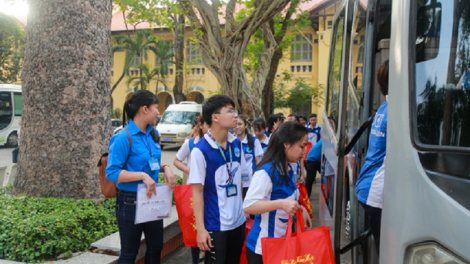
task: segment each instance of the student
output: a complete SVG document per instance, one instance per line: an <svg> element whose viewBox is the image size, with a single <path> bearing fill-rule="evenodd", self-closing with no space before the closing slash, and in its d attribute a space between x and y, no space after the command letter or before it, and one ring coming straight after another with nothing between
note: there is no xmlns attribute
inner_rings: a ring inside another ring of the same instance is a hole
<svg viewBox="0 0 470 264"><path fill-rule="evenodd" d="M290 114L285 121L295 121L300 123L300 120L298 116L294 114Z"/></svg>
<svg viewBox="0 0 470 264"><path fill-rule="evenodd" d="M142 183L146 185L148 198L156 194L156 183L158 179L159 172L163 172L172 191L176 183L173 173L168 165L161 165L161 150L158 132L152 127L155 123L159 114L158 109L159 98L151 92L146 90L137 90L125 103L123 109L123 124L125 124L126 115L130 119L128 124L125 128L132 137L132 148L129 150L129 134L123 129L110 139L109 152L106 175L109 180L117 183L116 214L120 237L121 249L118 263L135 264L141 241L142 231L145 235L147 248L145 256L145 263L160 263L161 253L163 246L163 220L152 221L135 225L136 199L137 185Z"/></svg>
<svg viewBox="0 0 470 264"><path fill-rule="evenodd" d="M309 118L308 135L309 133L309 142L313 143L312 144L312 148L321 138L321 126L320 128L317 124L317 116L316 114L312 114Z"/></svg>
<svg viewBox="0 0 470 264"><path fill-rule="evenodd" d="M271 114L273 115L270 115L267 121L267 131L266 135L269 137L281 124L282 123L281 118L280 116L276 114Z"/></svg>
<svg viewBox="0 0 470 264"><path fill-rule="evenodd" d="M306 127L308 127L307 121L306 117L302 116L299 116L299 119L300 123Z"/></svg>
<svg viewBox="0 0 470 264"><path fill-rule="evenodd" d="M317 172L320 173L321 167L322 142L321 138L320 141L312 147L308 153L306 161L306 169L307 173L306 182L306 187L309 198L310 197L312 189L312 185L317 182L316 181L316 176Z"/></svg>
<svg viewBox="0 0 470 264"><path fill-rule="evenodd" d="M389 67L388 60L379 66L377 77L380 92L387 97L375 114L369 138L369 143L365 161L357 180L355 193L359 202L365 211L367 221L371 228L375 243L377 252L379 255L380 245L380 234L383 194L385 171L386 147L387 123L388 95Z"/></svg>
<svg viewBox="0 0 470 264"><path fill-rule="evenodd" d="M264 119L260 118L256 118L253 123L253 129L255 136L259 141L263 150L263 155L265 151L266 152L268 145L269 141L269 137L265 135L266 125Z"/></svg>
<svg viewBox="0 0 470 264"><path fill-rule="evenodd" d="M242 142L242 146L243 150L249 170L245 171L242 171L243 191L242 197L244 198L250 184L253 172L257 164L259 163L264 152L260 143L259 140L249 133L247 121L245 117L239 114L238 118L237 125L235 129L237 136Z"/></svg>
<svg viewBox="0 0 470 264"><path fill-rule="evenodd" d="M245 224L246 218L242 206L242 185L241 172L248 169L240 140L228 132L230 128L235 127L237 122L237 112L234 108L234 103L229 97L222 95L216 95L209 98L203 105L203 113L204 119L211 128L198 143L191 153L190 171L188 184L192 184L193 192L193 203L196 222L198 247L202 250L206 251L205 264L239 264L240 257L245 237Z"/></svg>
<svg viewBox="0 0 470 264"><path fill-rule="evenodd" d="M183 144L180 148L177 153L174 161L174 165L179 169L185 173L185 175L189 175L190 170L188 166L182 162L186 159L189 166L190 162L190 154L194 147L198 142L207 132L209 128L207 124L204 120L203 115L199 115L197 122L197 125L195 126L190 139L186 139ZM191 247L192 264L196 264L204 260L205 257L204 252L200 252L200 249L197 247ZM183 180L183 184L186 184L188 178L184 177Z"/></svg>
<svg viewBox="0 0 470 264"><path fill-rule="evenodd" d="M247 259L249 264L257 264L262 263L261 237L281 237L285 235L287 227L287 222L289 215L294 215L298 208L302 208L303 216L306 228L312 228L312 222L306 209L298 204L299 192L290 172L288 168L288 163L295 163L299 161L303 158L304 150L308 138L307 133L307 129L299 123L295 122L285 122L273 135L267 150L262 160L256 169L249 189L244 201L243 205L245 213L255 215L255 221L246 241L246 251Z"/></svg>

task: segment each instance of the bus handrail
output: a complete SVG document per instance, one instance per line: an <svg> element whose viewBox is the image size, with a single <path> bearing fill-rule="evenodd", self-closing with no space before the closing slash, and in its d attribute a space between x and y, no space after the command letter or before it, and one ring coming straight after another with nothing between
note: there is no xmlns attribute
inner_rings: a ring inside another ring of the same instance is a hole
<svg viewBox="0 0 470 264"><path fill-rule="evenodd" d="M370 116L367 121L363 123L359 129L350 142L345 149L345 155L347 155L352 149L362 135L366 129L370 127L373 121L374 116Z"/></svg>

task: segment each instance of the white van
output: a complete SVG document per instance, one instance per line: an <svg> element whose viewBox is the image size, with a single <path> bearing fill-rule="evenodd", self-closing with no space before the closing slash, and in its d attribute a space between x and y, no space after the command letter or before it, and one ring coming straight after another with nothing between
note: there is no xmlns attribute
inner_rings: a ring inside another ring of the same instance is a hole
<svg viewBox="0 0 470 264"><path fill-rule="evenodd" d="M162 148L166 145L182 145L184 141L191 133L196 123L197 119L202 113L202 105L195 102L184 101L177 104L173 104L169 105L162 116L160 121L157 126L157 130L159 131L161 137L161 141Z"/></svg>
<svg viewBox="0 0 470 264"><path fill-rule="evenodd" d="M18 132L19 126L18 122L21 117L22 111L22 93L21 86L17 85L9 84L0 84L0 146L5 145L9 147L18 147Z"/></svg>

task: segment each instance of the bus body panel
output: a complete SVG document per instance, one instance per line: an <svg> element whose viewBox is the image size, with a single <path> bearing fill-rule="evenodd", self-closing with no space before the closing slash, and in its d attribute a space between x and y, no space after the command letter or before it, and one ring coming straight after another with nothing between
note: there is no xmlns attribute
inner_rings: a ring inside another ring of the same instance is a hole
<svg viewBox="0 0 470 264"><path fill-rule="evenodd" d="M381 231L381 247L380 264L404 263L405 252L408 246L421 242L434 241L468 261L470 260L468 223L470 223L470 211L449 196L431 181L422 166L417 151L411 142L410 103L410 80L414 80L414 76L410 75L410 64L408 60L412 55L410 51L410 13L412 0L397 0L393 2L392 17L393 21L392 26L390 52L390 80L388 119L386 171ZM401 89L392 89L397 86Z"/></svg>

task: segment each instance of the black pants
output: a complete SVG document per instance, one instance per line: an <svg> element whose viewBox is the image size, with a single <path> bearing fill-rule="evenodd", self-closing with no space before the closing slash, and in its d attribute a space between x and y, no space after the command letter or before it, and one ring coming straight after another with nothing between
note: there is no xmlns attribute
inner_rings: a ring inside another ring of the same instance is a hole
<svg viewBox="0 0 470 264"><path fill-rule="evenodd" d="M307 172L306 183L306 187L309 198L310 197L312 189L312 185L315 180L317 172L320 173L321 166L321 162L319 161L307 161L306 168Z"/></svg>
<svg viewBox="0 0 470 264"><path fill-rule="evenodd" d="M246 248L246 255L248 264L263 264L262 255L257 254L249 249L250 248Z"/></svg>
<svg viewBox="0 0 470 264"><path fill-rule="evenodd" d="M206 252L204 264L239 264L240 260L241 253L245 238L245 223L240 226L232 230L224 231L208 231L211 237L212 243L212 248L210 252Z"/></svg>
<svg viewBox="0 0 470 264"><path fill-rule="evenodd" d="M371 229L373 237L374 237L376 249L377 251L377 255L379 255L380 245L380 235L381 221L381 217L382 209L380 208L372 207L361 202L360 203L362 207L363 207L365 211L366 221L366 225L368 225Z"/></svg>
<svg viewBox="0 0 470 264"><path fill-rule="evenodd" d="M118 264L134 264L140 247L142 233L145 233L145 240L147 248L145 255L145 264L160 264L161 252L163 245L163 220L154 221L138 224L134 224L135 220L136 202L136 194L137 193L119 190L117 194L116 203L116 214L120 237L121 249Z"/></svg>

